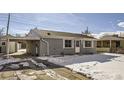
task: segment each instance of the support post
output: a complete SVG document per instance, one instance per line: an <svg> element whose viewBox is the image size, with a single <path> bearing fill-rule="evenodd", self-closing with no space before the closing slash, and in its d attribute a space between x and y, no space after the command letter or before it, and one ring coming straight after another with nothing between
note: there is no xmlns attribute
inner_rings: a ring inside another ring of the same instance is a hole
<svg viewBox="0 0 124 93"><path fill-rule="evenodd" d="M6 55L8 59L9 57L9 33L8 35L9 28L10 18L10 14L9 12L8 17L7 27L6 36Z"/></svg>
<svg viewBox="0 0 124 93"><path fill-rule="evenodd" d="M101 41L101 48L103 48L103 41Z"/></svg>
<svg viewBox="0 0 124 93"><path fill-rule="evenodd" d="M112 43L111 45L112 41L110 39L110 52L112 52Z"/></svg>

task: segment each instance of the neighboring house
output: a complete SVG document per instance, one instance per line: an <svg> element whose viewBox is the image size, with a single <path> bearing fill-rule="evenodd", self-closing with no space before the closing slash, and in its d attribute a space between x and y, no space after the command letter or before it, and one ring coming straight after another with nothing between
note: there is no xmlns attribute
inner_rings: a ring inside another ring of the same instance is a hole
<svg viewBox="0 0 124 93"><path fill-rule="evenodd" d="M6 36L2 36L0 39L0 53L6 53ZM9 42L9 53L13 53L17 51L17 43L15 42ZM9 35L9 38L13 38L13 36Z"/></svg>
<svg viewBox="0 0 124 93"><path fill-rule="evenodd" d="M25 38L22 39L26 41L27 54L28 53L34 55L44 56L49 55L62 55L71 54L69 55L76 54L83 54L96 53L96 39L90 36L79 34L74 33L60 32L44 30L34 29L33 28Z"/></svg>
<svg viewBox="0 0 124 93"><path fill-rule="evenodd" d="M104 36L98 39L97 40L97 52L110 52L115 53L120 52L118 51L123 52L124 52L123 50L124 48L124 38L122 37L117 36L119 35L106 35L108 36ZM120 51L120 50L121 50L122 51Z"/></svg>

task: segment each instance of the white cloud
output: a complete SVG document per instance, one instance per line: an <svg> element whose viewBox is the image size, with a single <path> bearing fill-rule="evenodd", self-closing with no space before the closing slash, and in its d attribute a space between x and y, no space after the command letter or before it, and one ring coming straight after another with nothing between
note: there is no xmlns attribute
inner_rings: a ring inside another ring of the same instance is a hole
<svg viewBox="0 0 124 93"><path fill-rule="evenodd" d="M124 27L124 22L121 22L117 24L119 27Z"/></svg>
<svg viewBox="0 0 124 93"><path fill-rule="evenodd" d="M14 29L9 33L12 35L20 34L18 35L22 36L26 36L24 35L29 33L29 30L24 30Z"/></svg>

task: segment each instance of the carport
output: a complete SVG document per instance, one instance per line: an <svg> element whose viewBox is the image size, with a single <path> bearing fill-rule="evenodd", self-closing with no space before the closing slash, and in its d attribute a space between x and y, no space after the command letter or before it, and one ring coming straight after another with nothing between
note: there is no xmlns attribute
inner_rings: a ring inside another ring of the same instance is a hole
<svg viewBox="0 0 124 93"><path fill-rule="evenodd" d="M39 41L40 43L40 38L32 37L34 38L30 37L16 37L14 38L9 38L9 41L11 41L19 43L21 42L26 44L26 53L33 56L38 56L39 54L39 49L40 45Z"/></svg>
<svg viewBox="0 0 124 93"><path fill-rule="evenodd" d="M118 50L123 49L124 49L124 39L120 37L114 36L105 36L97 40L97 51L108 52L116 53Z"/></svg>

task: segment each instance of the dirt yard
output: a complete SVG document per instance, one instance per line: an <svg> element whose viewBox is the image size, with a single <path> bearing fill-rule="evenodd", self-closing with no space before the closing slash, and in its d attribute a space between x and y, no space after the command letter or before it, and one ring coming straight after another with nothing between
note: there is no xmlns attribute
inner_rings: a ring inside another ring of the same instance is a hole
<svg viewBox="0 0 124 93"><path fill-rule="evenodd" d="M20 57L21 56L17 53L16 52L13 56L16 58L4 59L0 58L0 79L3 80L87 80L91 78L88 78L82 74L78 73L67 68L63 66L56 65L52 63L51 63L46 60L45 61L37 58L35 57L28 57L24 58L24 55ZM15 55L18 54L17 56Z"/></svg>

